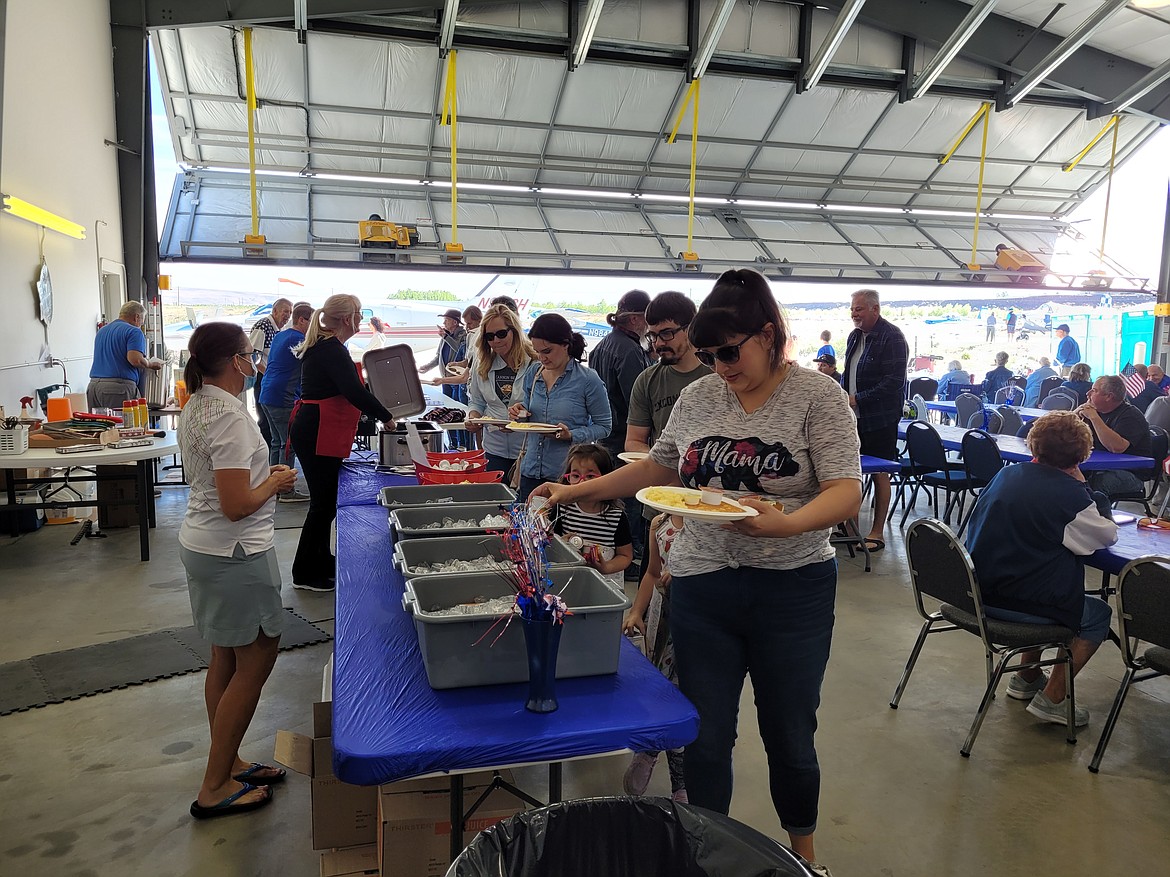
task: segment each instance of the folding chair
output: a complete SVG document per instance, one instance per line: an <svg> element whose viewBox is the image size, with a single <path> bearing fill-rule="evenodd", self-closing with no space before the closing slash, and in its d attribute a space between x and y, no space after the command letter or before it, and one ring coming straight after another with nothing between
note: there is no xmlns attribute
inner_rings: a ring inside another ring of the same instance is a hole
<svg viewBox="0 0 1170 877"><path fill-rule="evenodd" d="M1037 402L1038 406L1051 392L1063 383L1063 378L1059 376L1051 376L1041 381Z"/></svg>
<svg viewBox="0 0 1170 877"><path fill-rule="evenodd" d="M1023 390L1013 384L1001 388L996 393L993 402L997 405L1021 405L1023 400L1024 394Z"/></svg>
<svg viewBox="0 0 1170 877"><path fill-rule="evenodd" d="M926 377L918 377L910 381L907 390L907 398L913 398L916 394L921 396L928 401L935 400L937 393L938 383L935 379Z"/></svg>
<svg viewBox="0 0 1170 877"><path fill-rule="evenodd" d="M1002 421L999 434L1017 436L1023 424L1022 419L1017 409L1011 406L1004 406L997 409Z"/></svg>
<svg viewBox="0 0 1170 877"><path fill-rule="evenodd" d="M1076 406L1076 401L1062 392L1053 391L1046 396L1040 404L1040 408L1047 411L1056 410L1073 410Z"/></svg>
<svg viewBox="0 0 1170 877"><path fill-rule="evenodd" d="M997 411L988 411L986 419L986 432L997 435L1003 432L1003 416Z"/></svg>
<svg viewBox="0 0 1170 877"><path fill-rule="evenodd" d="M961 538L977 502L977 491L981 491L1005 465L998 445L989 433L979 430L970 430L962 438L962 455L966 473L972 494L972 505L961 518L957 535Z"/></svg>
<svg viewBox="0 0 1170 877"><path fill-rule="evenodd" d="M1066 739L1070 744L1076 742L1074 719L1075 706L1071 655L1067 646L1075 635L1073 631L1060 625L1027 624L1003 621L986 617L981 592L970 556L948 527L936 519L919 519L912 524L905 537L906 552L917 609L924 622L890 704L896 710L928 634L963 629L983 640L988 682L975 717L960 752L968 758L1001 678L1006 672L1065 664L1068 681ZM1024 652L1057 648L1057 657L1031 662L1010 663ZM942 603L937 611L927 613L923 601L924 595Z"/></svg>
<svg viewBox="0 0 1170 877"><path fill-rule="evenodd" d="M961 463L947 460L945 451L938 433L930 424L915 421L907 424L906 435L907 450L910 460L909 474L914 480L911 496L904 509L899 526L904 526L907 518L916 501L920 488L926 487L932 490L934 509L938 512L938 490L942 488L947 495L946 504L943 508L943 520L949 520L952 505L956 498L961 499L969 485ZM959 506L960 515L963 507L960 501Z"/></svg>
<svg viewBox="0 0 1170 877"><path fill-rule="evenodd" d="M1170 557L1152 556L1137 559L1127 564L1119 574L1117 594L1117 615L1122 654L1126 669L1088 769L1093 773L1097 772L1131 685L1163 675L1170 675L1170 563ZM1139 654L1138 649L1143 641L1151 646Z"/></svg>
<svg viewBox="0 0 1170 877"><path fill-rule="evenodd" d="M975 427L980 429L983 425L983 418L984 412L982 399L977 395L970 393L962 393L955 399L956 411L956 424L965 428ZM978 417L978 423L971 423L972 419Z"/></svg>

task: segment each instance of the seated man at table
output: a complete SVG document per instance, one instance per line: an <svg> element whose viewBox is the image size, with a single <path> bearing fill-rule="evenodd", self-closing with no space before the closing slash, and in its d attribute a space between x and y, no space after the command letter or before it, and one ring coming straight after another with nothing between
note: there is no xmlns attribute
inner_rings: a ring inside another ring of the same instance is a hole
<svg viewBox="0 0 1170 877"><path fill-rule="evenodd" d="M951 400L950 389L952 385L968 385L971 381L970 375L963 367L959 360L952 360L948 365L948 372L939 378L936 394L936 398L940 400Z"/></svg>
<svg viewBox="0 0 1170 877"><path fill-rule="evenodd" d="M1023 405L1027 407L1038 407L1042 381L1050 377L1058 377L1058 372L1051 367L1050 358L1042 356L1039 360L1039 366L1027 376Z"/></svg>
<svg viewBox="0 0 1170 877"><path fill-rule="evenodd" d="M1147 457L1151 455L1151 440L1148 422L1140 411L1126 401L1124 383L1118 375L1099 377L1088 392L1087 401L1076 409L1075 413L1087 423L1092 431L1094 450ZM1110 497L1142 491L1142 481L1154 477L1151 470L1110 469L1092 472L1088 481L1092 487Z"/></svg>
<svg viewBox="0 0 1170 877"><path fill-rule="evenodd" d="M987 615L1004 621L1063 625L1077 633L1070 645L1074 677L1083 668L1108 633L1111 611L1107 602L1084 594L1084 557L1117 541L1117 526L1110 517L1107 497L1090 489L1078 466L1091 455L1093 438L1087 426L1073 412L1053 412L1038 419L1026 438L1035 460L1006 467L998 473L980 495L969 524L968 546L983 593ZM1066 671L1060 664L1046 678L1039 667L1020 671L1009 681L1008 696L1030 701L1027 710L1033 716L1058 724L1065 724ZM1075 708L1075 725L1088 724L1088 709ZM1023 661L1039 661L1040 652L1022 653Z"/></svg>

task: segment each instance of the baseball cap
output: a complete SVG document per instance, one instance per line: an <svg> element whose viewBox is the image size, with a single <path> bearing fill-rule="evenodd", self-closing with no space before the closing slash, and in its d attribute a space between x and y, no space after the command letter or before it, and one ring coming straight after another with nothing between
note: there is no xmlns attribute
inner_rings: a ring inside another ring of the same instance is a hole
<svg viewBox="0 0 1170 877"><path fill-rule="evenodd" d="M1056 330L1061 331L1068 333L1071 331L1069 324L1063 323L1056 326Z"/></svg>
<svg viewBox="0 0 1170 877"><path fill-rule="evenodd" d="M814 362L827 364L832 366L836 366L836 357L831 354L822 354L815 359Z"/></svg>
<svg viewBox="0 0 1170 877"><path fill-rule="evenodd" d="M449 309L438 316L452 319L461 324L462 322L462 313L457 309Z"/></svg>

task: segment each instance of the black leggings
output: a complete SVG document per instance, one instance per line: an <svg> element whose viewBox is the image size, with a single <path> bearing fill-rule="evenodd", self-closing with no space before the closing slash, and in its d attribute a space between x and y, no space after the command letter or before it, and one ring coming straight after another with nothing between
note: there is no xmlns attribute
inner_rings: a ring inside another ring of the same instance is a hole
<svg viewBox="0 0 1170 877"><path fill-rule="evenodd" d="M319 416L316 406L301 406L290 430L291 442L308 486L310 497L308 512L302 529L292 569L293 583L305 585L328 586L335 577L335 561L329 546L331 525L336 515L339 476L342 460L336 457L321 456L316 453L317 435Z"/></svg>

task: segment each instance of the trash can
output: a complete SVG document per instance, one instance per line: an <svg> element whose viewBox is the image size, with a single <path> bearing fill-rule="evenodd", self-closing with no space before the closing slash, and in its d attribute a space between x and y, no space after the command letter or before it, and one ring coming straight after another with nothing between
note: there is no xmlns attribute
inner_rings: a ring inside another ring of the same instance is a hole
<svg viewBox="0 0 1170 877"><path fill-rule="evenodd" d="M451 866L445 877L663 877L809 877L810 872L799 857L772 839L724 815L664 798L620 798L579 799L521 813L480 832Z"/></svg>

